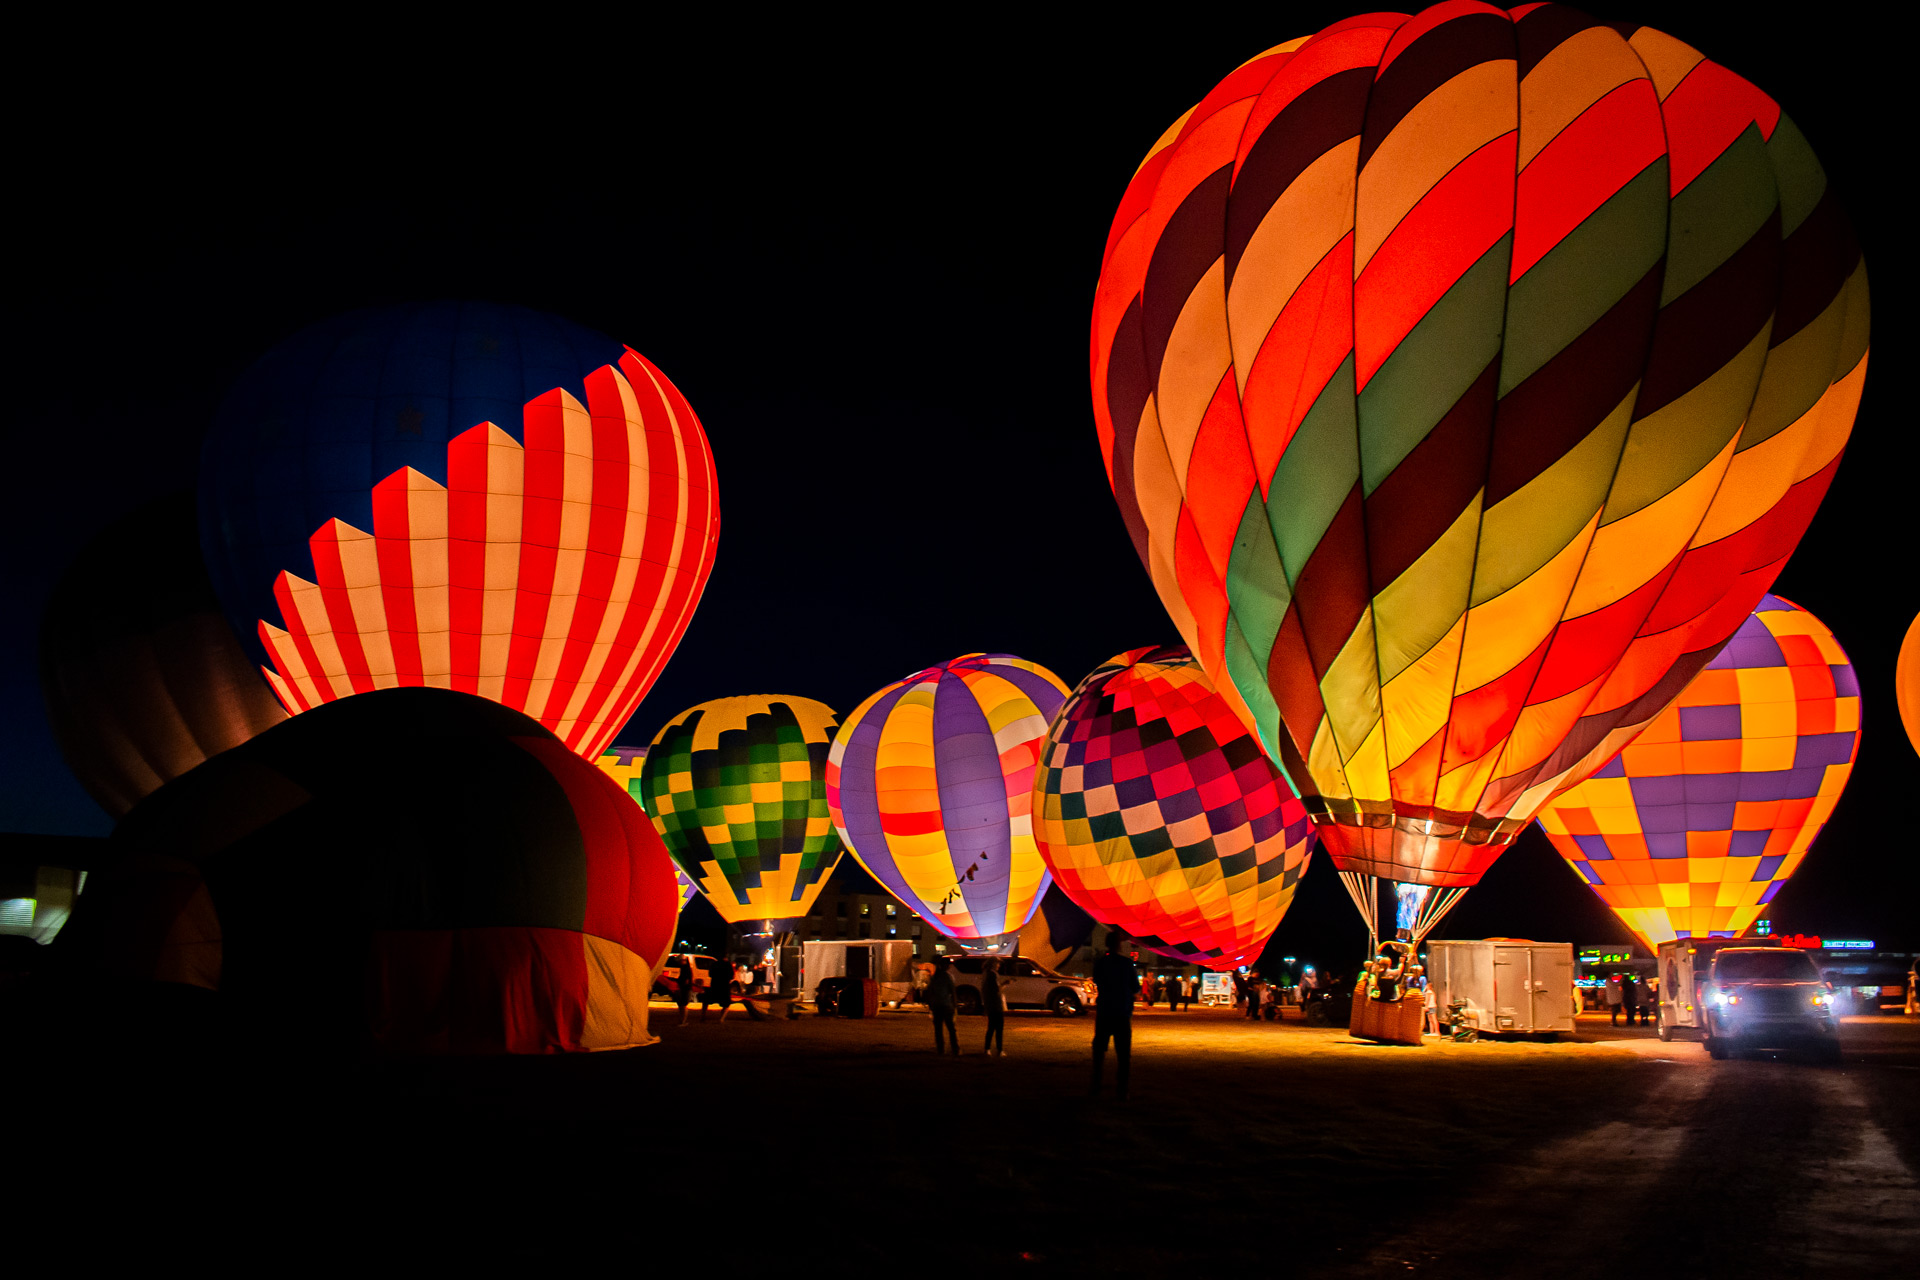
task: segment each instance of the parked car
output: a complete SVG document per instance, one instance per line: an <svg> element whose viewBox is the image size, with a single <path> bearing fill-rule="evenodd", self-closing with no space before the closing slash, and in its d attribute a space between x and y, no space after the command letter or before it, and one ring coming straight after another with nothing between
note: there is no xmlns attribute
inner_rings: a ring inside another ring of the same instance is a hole
<svg viewBox="0 0 1920 1280"><path fill-rule="evenodd" d="M694 993L690 999L695 1003L700 1003L700 990L723 978L729 983L734 997L739 998L743 991L732 964L722 959L710 956L673 952L662 965L649 994L670 999L674 997L674 984L682 973L698 972L692 974Z"/></svg>
<svg viewBox="0 0 1920 1280"><path fill-rule="evenodd" d="M1059 1016L1077 1016L1095 1003L1095 988L1091 980L1062 975L1030 959L1013 958L1000 960L998 972L1003 998L1008 1008L1048 1009ZM958 957L953 960L952 973L957 989L957 1009L962 1014L976 1014L981 1010L979 985L983 962L981 957Z"/></svg>
<svg viewBox="0 0 1920 1280"><path fill-rule="evenodd" d="M1715 953L1706 986L1708 1052L1717 1061L1743 1049L1790 1048L1807 1049L1822 1060L1837 1061L1840 1056L1833 993L1810 956L1803 951L1786 948L1726 947Z"/></svg>

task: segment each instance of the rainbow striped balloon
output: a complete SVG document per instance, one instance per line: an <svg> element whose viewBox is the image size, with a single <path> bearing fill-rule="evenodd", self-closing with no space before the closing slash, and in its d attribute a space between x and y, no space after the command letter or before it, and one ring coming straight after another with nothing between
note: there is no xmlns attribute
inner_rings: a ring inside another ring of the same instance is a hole
<svg viewBox="0 0 1920 1280"><path fill-rule="evenodd" d="M1807 140L1768 96L1683 43L1649 28L1612 28L1568 7L1450 0L1414 15L1366 14L1271 49L1234 71L1155 142L1121 200L1106 248L1092 321L1091 378L1100 443L1124 521L1170 615L1211 678L1299 788L1339 869L1442 887L1472 885L1551 794L1596 769L1666 707L1740 626L1792 551L1828 487L1851 428L1867 361L1867 282L1857 246Z"/></svg>
<svg viewBox="0 0 1920 1280"><path fill-rule="evenodd" d="M940 931L959 940L992 943L1023 927L1051 881L1032 832L1032 787L1050 722L1067 696L1067 686L1043 667L1006 654L972 653L918 672L871 695L844 720L828 757L826 791L832 820L843 842L870 874Z"/></svg>
<svg viewBox="0 0 1920 1280"><path fill-rule="evenodd" d="M1677 701L1602 769L1541 809L1540 824L1561 854L1649 947L1674 937L1739 936L1751 925L1798 866L1835 807L1858 755L1861 693L1852 664L1820 619L1784 599L1769 594L1732 640L1690 684Z"/></svg>

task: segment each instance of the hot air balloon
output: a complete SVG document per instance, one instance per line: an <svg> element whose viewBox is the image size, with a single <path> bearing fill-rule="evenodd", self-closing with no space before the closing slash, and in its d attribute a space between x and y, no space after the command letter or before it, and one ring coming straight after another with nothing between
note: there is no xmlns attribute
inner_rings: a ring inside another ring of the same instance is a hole
<svg viewBox="0 0 1920 1280"><path fill-rule="evenodd" d="M481 698L442 690L408 688L344 699L296 717L203 764L144 799L114 830L112 859L88 883L62 944L97 976L211 987L261 1033L292 1036L322 1052L354 1049L364 1040L389 1051L538 1053L616 1048L649 1043L646 1001L674 934L677 911L669 855L648 820L607 777L530 718Z"/></svg>
<svg viewBox="0 0 1920 1280"><path fill-rule="evenodd" d="M756 933L782 933L811 908L843 852L829 816L826 791L828 750L837 725L834 710L815 700L783 694L721 698L687 709L662 728L647 751L634 788L683 874L701 888L722 918L731 924L766 922Z"/></svg>
<svg viewBox="0 0 1920 1280"><path fill-rule="evenodd" d="M635 747L616 744L601 753L595 760L596 765L613 779L629 796L635 804L644 807L640 782L641 769L648 751L646 746ZM696 892L697 888L676 863L674 867L676 886L679 892L679 903L683 908Z"/></svg>
<svg viewBox="0 0 1920 1280"><path fill-rule="evenodd" d="M531 714L580 754L593 759L622 727L678 643L711 571L719 524L712 457L698 420L675 386L641 355L576 325L518 307L439 303L351 313L295 334L242 376L223 404L201 456L201 538L219 598L292 713L352 694L396 686L433 686L478 694Z"/></svg>
<svg viewBox="0 0 1920 1280"><path fill-rule="evenodd" d="M185 494L149 502L107 528L84 549L62 577L44 610L40 638L40 676L49 723L73 774L105 811L118 818L160 785L287 718L224 618L202 561L192 497Z"/></svg>
<svg viewBox="0 0 1920 1280"><path fill-rule="evenodd" d="M1094 918L1121 929L1162 956L1223 971L1254 962L1287 909L1312 852L1312 824L1302 803L1184 646L1135 649L1112 657L1079 683L1054 720L1034 784L1035 835L1057 886Z"/></svg>
<svg viewBox="0 0 1920 1280"><path fill-rule="evenodd" d="M1539 821L1558 851L1649 948L1676 937L1741 937L1793 874L1834 809L1858 757L1860 690L1852 664L1828 628L1808 611L1769 594L1724 649L1696 676L1679 698L1612 761L1541 809Z"/></svg>
<svg viewBox="0 0 1920 1280"><path fill-rule="evenodd" d="M1917 616L1906 633L1897 659L1896 672L1897 705L1911 744L1920 753L1920 616Z"/></svg>
<svg viewBox="0 0 1920 1280"><path fill-rule="evenodd" d="M845 719L828 760L827 797L839 837L872 876L941 932L969 950L998 951L1028 922L1051 880L1034 838L1031 804L1034 775L1050 721L1068 693L1060 679L1038 665L1007 654L971 653L908 676L872 694Z"/></svg>
<svg viewBox="0 0 1920 1280"><path fill-rule="evenodd" d="M1108 238L1091 326L1091 379L1100 443L1124 521L1170 615L1211 678L1299 789L1371 927L1377 876L1408 884L1419 934L1508 846L1548 797L1601 765L1665 708L1740 626L1798 541L1833 476L1860 397L1868 342L1867 283L1856 243L1805 137L1758 88L1654 29L1616 30L1567 7L1449 1L1413 15L1366 14L1272 49L1235 70L1156 142L1127 188Z"/></svg>

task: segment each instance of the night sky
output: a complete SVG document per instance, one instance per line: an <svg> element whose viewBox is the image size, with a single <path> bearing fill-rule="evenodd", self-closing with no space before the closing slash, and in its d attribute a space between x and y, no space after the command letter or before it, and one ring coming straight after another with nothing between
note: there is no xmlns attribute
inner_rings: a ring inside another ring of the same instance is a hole
<svg viewBox="0 0 1920 1280"><path fill-rule="evenodd" d="M1232 67L1267 47L1355 11L1316 3L1233 12L1176 5L1143 22L1088 11L1077 26L982 14L939 28L809 16L766 21L716 9L711 24L662 30L639 17L570 31L318 31L240 51L182 28L57 34L88 55L41 71L15 114L9 326L12 360L0 624L0 830L103 835L111 824L66 772L45 724L35 676L37 620L49 589L86 538L145 499L192 486L205 427L231 379L278 340L342 309L425 298L480 297L558 312L637 347L673 378L701 415L717 458L723 519L718 565L683 644L620 740L644 743L670 714L705 698L765 690L806 694L846 710L883 683L966 650L1009 651L1045 664L1070 684L1115 651L1176 640L1107 490L1090 412L1086 351L1090 303L1113 206L1149 143ZM1775 590L1828 621L1857 664L1867 708L1859 765L1834 820L1772 912L1786 930L1920 942L1909 915L1920 881L1906 803L1920 793L1920 764L1899 725L1892 684L1898 644L1916 608L1910 453L1900 444L1912 269L1889 86L1898 83L1892 34L1818 6L1773 25L1756 5L1648 5L1595 12L1665 28L1773 93L1812 141L1858 230L1874 285L1874 358L1852 445L1833 491ZM1605 941L1627 936L1534 829L1457 909L1443 933ZM1276 942L1307 950L1359 929L1330 868L1320 858Z"/></svg>

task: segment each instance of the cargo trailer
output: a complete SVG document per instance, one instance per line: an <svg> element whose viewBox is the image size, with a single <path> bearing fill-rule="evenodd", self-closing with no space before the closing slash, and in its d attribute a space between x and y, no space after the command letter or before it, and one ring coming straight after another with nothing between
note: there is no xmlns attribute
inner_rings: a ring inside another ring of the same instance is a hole
<svg viewBox="0 0 1920 1280"><path fill-rule="evenodd" d="M1439 1022L1445 1026L1452 1001L1464 1000L1467 1020L1483 1035L1560 1035L1575 1031L1574 961L1572 944L1501 938L1477 940L1428 940L1427 945L1427 976Z"/></svg>

